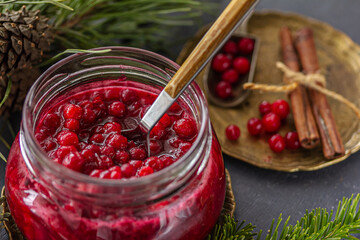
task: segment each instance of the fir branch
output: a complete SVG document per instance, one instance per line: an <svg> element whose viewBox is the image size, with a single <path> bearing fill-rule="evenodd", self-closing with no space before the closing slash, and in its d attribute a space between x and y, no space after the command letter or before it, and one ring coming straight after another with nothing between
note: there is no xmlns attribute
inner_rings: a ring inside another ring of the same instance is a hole
<svg viewBox="0 0 360 240"><path fill-rule="evenodd" d="M359 239L351 235L360 233L360 219L359 204L360 196L359 194L354 198L343 198L343 200L339 202L336 214L334 215L332 209L329 214L326 209L318 208L310 212L306 211L304 217L293 226L288 224L290 217L286 221L281 231L279 231L279 227L282 221L282 217L281 214L275 225L273 221L268 234L265 239L268 240L287 240L294 239L299 240L336 239Z"/></svg>
<svg viewBox="0 0 360 240"><path fill-rule="evenodd" d="M2 106L5 102L9 96L10 94L12 83L11 79L12 78L8 77L8 82L5 92L4 96L1 102L0 103L0 109Z"/></svg>
<svg viewBox="0 0 360 240"><path fill-rule="evenodd" d="M255 226L250 223L244 226L245 222L246 221L242 221L240 224L230 216L226 215L224 219L224 223L221 225L217 224L214 228L211 234L208 235L207 240L252 240L255 235L256 237L256 233L253 233Z"/></svg>

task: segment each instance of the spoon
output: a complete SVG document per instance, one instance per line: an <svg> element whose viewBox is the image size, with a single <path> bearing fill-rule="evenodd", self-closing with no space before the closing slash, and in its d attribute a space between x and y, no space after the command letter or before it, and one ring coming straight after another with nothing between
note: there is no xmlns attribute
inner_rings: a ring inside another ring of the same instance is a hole
<svg viewBox="0 0 360 240"><path fill-rule="evenodd" d="M151 130L164 114L167 110L176 100L186 88L195 78L205 66L212 57L222 46L225 42L242 22L255 6L258 0L232 0L207 32L202 39L162 91L141 120L140 124L147 133L147 140L149 143L149 134Z"/></svg>

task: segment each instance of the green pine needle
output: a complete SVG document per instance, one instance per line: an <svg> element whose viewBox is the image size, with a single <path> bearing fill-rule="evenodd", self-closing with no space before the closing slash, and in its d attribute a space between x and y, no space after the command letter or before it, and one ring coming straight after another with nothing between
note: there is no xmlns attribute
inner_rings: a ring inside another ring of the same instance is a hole
<svg viewBox="0 0 360 240"><path fill-rule="evenodd" d="M207 240L251 240L257 234L252 232L253 231L255 227L251 223L244 226L245 222L246 221L243 221L239 224L235 219L229 216L225 216L225 220L223 224L221 225L217 224L210 235L207 238Z"/></svg>
<svg viewBox="0 0 360 240"><path fill-rule="evenodd" d="M329 213L326 209L320 208L315 209L310 212L306 211L305 215L293 226L289 224L290 217L289 216L280 231L280 226L282 222L282 216L281 213L277 221L273 220L270 228L267 232L265 239L269 240L334 240L349 239L354 240L359 238L352 236L355 234L360 234L360 213L359 209L360 193L356 197L344 198L339 203L335 215L332 209ZM207 239L208 240L249 240L256 236L260 239L262 231L258 233L253 232L255 226L249 224L243 227L244 222L239 223L229 216L225 216L225 221L223 225L217 225Z"/></svg>
<svg viewBox="0 0 360 240"><path fill-rule="evenodd" d="M5 102L9 96L11 90L12 82L10 77L8 77L8 81L7 88L6 88L4 96L1 102L0 103L0 109L2 106Z"/></svg>

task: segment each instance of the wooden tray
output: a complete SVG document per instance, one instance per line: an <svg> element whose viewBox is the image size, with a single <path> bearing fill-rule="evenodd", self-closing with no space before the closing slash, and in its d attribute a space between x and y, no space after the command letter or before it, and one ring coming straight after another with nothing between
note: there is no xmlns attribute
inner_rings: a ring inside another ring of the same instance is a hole
<svg viewBox="0 0 360 240"><path fill-rule="evenodd" d="M345 160L349 155L359 150L360 146L360 131L359 120L351 110L333 99L329 99L336 122L345 146L346 152L345 156L329 161L323 157L321 147L311 150L302 149L294 151L286 150L279 154L274 153L269 149L267 140L270 136L264 136L257 138L250 136L247 131L246 126L248 119L252 117L260 117L258 110L259 103L264 100L271 102L279 98L287 99L287 95L280 93L261 93L254 90L243 104L235 108L221 108L209 103L209 111L211 120L222 147L223 152L231 156L259 167L289 172L317 170ZM282 74L275 66L276 61L282 61L279 38L279 29L286 24L294 31L303 27L309 27L313 29L320 65L325 72L329 89L341 94L360 107L360 47L351 40L348 36L325 23L296 14L275 12L255 12L248 23L248 33L258 37L261 41L254 79L254 83L282 84ZM205 28L200 30L193 40L189 41L179 55L178 63L182 63L206 31ZM225 128L230 124L237 124L242 131L240 139L236 142L232 142L226 139ZM283 137L286 132L295 130L292 117L289 116L285 125L279 132ZM203 88L203 80L207 78L205 69L197 78L198 83Z"/></svg>

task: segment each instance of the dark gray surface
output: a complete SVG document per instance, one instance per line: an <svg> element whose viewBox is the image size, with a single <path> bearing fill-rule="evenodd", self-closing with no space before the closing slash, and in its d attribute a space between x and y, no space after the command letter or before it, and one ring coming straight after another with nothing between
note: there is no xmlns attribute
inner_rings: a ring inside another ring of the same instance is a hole
<svg viewBox="0 0 360 240"><path fill-rule="evenodd" d="M312 209L318 207L324 207L330 209L336 208L338 202L343 196L347 197L360 192L360 177L358 173L360 166L360 153L356 153L343 162L324 169L312 172L286 173L257 168L225 155L225 164L231 175L237 205L235 214L236 218L257 225L257 229L267 230L273 218L277 218L281 212L285 219L290 215L293 219L289 222L294 223L304 214L306 209ZM262 0L258 6L260 10L268 9L295 12L327 22L333 26L349 35L355 42L360 43L359 19L360 5L359 0L286 0ZM174 57L178 54L185 41L195 33L197 28L174 29L180 32L183 40L173 52ZM16 129L19 124L19 116L13 116L11 121ZM0 176L4 176L4 163L0 160ZM220 4L219 11L229 2L222 0ZM215 16L208 16L204 22L214 21ZM0 151L6 154L7 150L0 143ZM0 184L3 185L3 177L0 177ZM5 124L0 120L0 127ZM10 136L6 132L2 135Z"/></svg>

